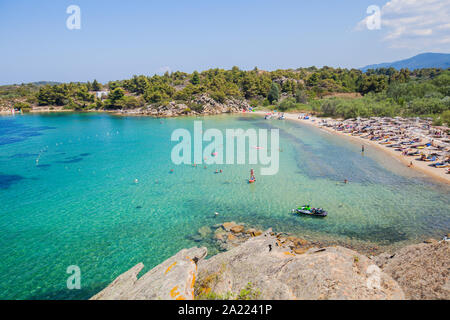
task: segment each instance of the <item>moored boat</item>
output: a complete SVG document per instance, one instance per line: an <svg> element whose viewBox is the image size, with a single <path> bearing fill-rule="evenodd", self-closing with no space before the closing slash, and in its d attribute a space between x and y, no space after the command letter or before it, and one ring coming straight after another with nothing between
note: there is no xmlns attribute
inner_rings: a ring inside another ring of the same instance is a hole
<svg viewBox="0 0 450 320"><path fill-rule="evenodd" d="M292 209L293 213L298 214L311 216L322 217L326 217L328 213L324 209L320 208L312 208L308 205L306 205L293 210Z"/></svg>

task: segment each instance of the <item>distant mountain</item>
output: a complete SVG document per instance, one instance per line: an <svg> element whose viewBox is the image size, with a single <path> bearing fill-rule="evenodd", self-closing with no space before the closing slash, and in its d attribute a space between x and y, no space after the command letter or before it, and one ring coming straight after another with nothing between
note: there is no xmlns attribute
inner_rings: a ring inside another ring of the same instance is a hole
<svg viewBox="0 0 450 320"><path fill-rule="evenodd" d="M369 69L386 68L392 67L398 70L403 68L407 68L411 70L425 68L440 68L445 69L450 68L450 54L438 53L424 53L415 56L411 58L394 62L377 64L366 66L360 69L365 72Z"/></svg>
<svg viewBox="0 0 450 320"><path fill-rule="evenodd" d="M0 87L4 88L7 87L16 87L22 85L22 84L27 85L31 85L39 87L47 85L54 85L61 84L61 82L47 81L38 81L36 82L24 83L8 84L4 85L0 85Z"/></svg>
<svg viewBox="0 0 450 320"><path fill-rule="evenodd" d="M48 81L40 81L36 82L32 82L31 84L38 85L36 86L50 85L54 85L61 84L60 82Z"/></svg>

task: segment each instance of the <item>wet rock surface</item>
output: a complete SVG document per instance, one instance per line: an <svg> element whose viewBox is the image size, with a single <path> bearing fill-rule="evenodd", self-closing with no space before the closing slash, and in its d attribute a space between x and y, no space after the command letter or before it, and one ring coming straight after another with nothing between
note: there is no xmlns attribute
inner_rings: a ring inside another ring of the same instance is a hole
<svg viewBox="0 0 450 320"><path fill-rule="evenodd" d="M229 222L226 222L222 224L217 224L213 226L214 232L212 237L220 251L226 251L238 246L249 239L262 235L264 231L252 227L248 227L243 223L237 223L233 221ZM284 246L292 250L300 251L313 246L322 246L316 242L312 242L284 233L276 233L272 232L271 235L275 236L279 244Z"/></svg>

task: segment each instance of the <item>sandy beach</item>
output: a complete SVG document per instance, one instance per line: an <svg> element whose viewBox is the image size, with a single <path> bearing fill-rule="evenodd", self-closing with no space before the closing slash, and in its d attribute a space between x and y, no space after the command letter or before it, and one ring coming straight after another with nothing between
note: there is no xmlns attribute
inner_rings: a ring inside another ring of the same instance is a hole
<svg viewBox="0 0 450 320"><path fill-rule="evenodd" d="M428 162L421 161L417 160L417 156L404 156L399 152L378 143L378 141L373 141L356 136L353 136L347 133L334 130L330 128L318 125L321 118L312 116L308 120L302 119L298 119L298 113L283 113L286 119L317 127L330 133L350 139L361 143L361 145L375 147L379 150L388 154L404 164L406 166L408 166L412 160L413 166L409 168L412 170L416 170L440 182L450 184L450 174L446 174L446 169L430 167ZM256 111L252 113L266 115L268 111Z"/></svg>

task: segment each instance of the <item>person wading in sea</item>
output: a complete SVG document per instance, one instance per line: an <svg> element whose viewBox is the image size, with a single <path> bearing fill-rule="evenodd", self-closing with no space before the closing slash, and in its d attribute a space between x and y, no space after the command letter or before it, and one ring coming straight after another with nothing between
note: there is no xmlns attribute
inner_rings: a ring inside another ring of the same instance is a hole
<svg viewBox="0 0 450 320"><path fill-rule="evenodd" d="M250 178L250 180L256 181L256 179L254 173L254 169L251 169Z"/></svg>

